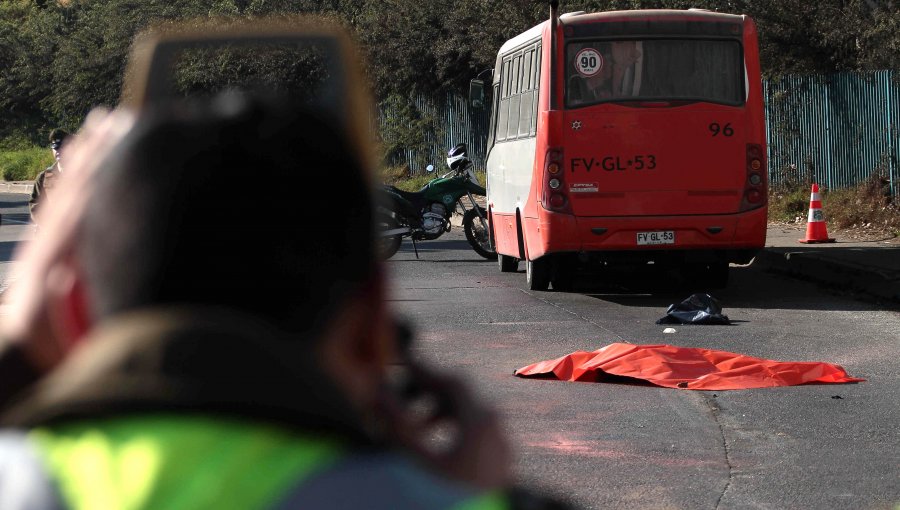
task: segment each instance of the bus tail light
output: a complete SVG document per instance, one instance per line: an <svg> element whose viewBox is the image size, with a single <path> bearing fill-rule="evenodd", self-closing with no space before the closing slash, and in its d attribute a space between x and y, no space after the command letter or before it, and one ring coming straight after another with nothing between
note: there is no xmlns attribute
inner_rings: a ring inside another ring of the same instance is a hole
<svg viewBox="0 0 900 510"><path fill-rule="evenodd" d="M556 212L571 213L571 208L565 187L565 181L563 169L563 153L561 148L552 148L547 151L544 164L544 181L542 200L542 204L545 209Z"/></svg>
<svg viewBox="0 0 900 510"><path fill-rule="evenodd" d="M767 167L765 163L765 157L762 146L758 144L747 144L746 161L746 177L741 207L742 212L754 209L765 205L767 201Z"/></svg>

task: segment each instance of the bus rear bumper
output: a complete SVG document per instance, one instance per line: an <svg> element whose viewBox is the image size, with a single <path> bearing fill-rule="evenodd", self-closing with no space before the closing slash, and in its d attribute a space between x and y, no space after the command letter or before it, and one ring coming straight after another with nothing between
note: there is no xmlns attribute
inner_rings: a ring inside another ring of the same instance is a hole
<svg viewBox="0 0 900 510"><path fill-rule="evenodd" d="M690 251L719 252L731 262L747 263L754 253L765 246L767 219L766 207L736 214L716 215L627 217L581 217L542 211L538 223L541 233L539 250L533 250L535 256L530 255L531 259L545 254L565 252L597 252ZM639 244L639 237L648 238L645 234L651 232L671 232L675 238L662 244Z"/></svg>

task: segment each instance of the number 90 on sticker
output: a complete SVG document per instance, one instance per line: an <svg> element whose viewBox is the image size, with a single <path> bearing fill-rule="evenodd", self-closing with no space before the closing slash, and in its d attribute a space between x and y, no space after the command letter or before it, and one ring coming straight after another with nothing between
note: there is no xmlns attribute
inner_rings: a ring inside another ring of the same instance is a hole
<svg viewBox="0 0 900 510"><path fill-rule="evenodd" d="M590 77L599 73L603 66L603 57L595 48L584 48L576 54L574 63L577 71L581 76Z"/></svg>

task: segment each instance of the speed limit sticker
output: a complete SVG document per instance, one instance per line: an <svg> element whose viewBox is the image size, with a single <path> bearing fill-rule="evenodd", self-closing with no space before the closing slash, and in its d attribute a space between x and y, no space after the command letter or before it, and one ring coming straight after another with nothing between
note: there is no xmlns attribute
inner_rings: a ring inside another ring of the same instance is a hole
<svg viewBox="0 0 900 510"><path fill-rule="evenodd" d="M575 59L575 66L578 73L585 77L590 77L599 73L603 66L603 57L596 49L590 48L584 48L577 53Z"/></svg>

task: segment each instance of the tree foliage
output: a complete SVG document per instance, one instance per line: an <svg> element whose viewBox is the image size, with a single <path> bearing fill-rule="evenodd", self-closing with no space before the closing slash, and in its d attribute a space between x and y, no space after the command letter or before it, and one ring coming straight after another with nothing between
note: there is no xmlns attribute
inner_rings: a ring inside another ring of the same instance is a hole
<svg viewBox="0 0 900 510"><path fill-rule="evenodd" d="M314 13L338 20L352 30L366 55L370 85L379 100L393 102L419 94L435 96L448 91L462 91L470 78L492 66L501 42L548 18L548 3L535 0L458 0L452 3L408 0L6 0L0 2L0 140L38 140L50 125L75 129L88 110L97 105L114 105L119 98L128 50L136 32L152 24L176 19L218 17L254 17L283 14ZM754 16L759 26L763 67L766 75L870 69L900 68L900 9L894 0L669 0L562 0L561 12L581 10L592 12L618 9L695 7ZM202 83L199 75L211 70L211 63L198 64L193 75ZM239 66L224 73L240 73L245 67ZM255 71L263 75L269 72L256 64Z"/></svg>

